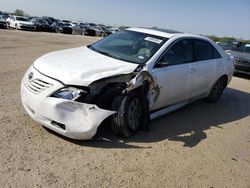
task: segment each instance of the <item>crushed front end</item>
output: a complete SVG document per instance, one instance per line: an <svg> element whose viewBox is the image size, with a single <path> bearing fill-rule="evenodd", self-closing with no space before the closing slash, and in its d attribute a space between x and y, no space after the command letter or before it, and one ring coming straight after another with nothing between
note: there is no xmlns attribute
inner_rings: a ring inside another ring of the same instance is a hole
<svg viewBox="0 0 250 188"><path fill-rule="evenodd" d="M21 100L23 105L25 109L32 119L46 127L60 134L73 139L85 140L90 139L96 134L98 126L109 116L116 112L99 108L96 104L86 103L80 101L82 95L86 94L86 90L72 87L66 86L59 81L44 75L31 66L25 74L21 84ZM70 97L69 92L73 93Z"/></svg>

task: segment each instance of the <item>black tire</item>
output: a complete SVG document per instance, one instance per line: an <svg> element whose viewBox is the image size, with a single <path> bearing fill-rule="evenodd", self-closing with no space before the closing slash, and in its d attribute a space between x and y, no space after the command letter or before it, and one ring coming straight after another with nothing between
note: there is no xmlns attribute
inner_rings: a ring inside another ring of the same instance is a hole
<svg viewBox="0 0 250 188"><path fill-rule="evenodd" d="M210 103L214 103L218 101L223 93L223 92L227 85L227 79L226 77L223 77L219 78L213 86L207 98L205 98L205 101Z"/></svg>
<svg viewBox="0 0 250 188"><path fill-rule="evenodd" d="M19 25L15 24L15 29L18 30L18 26Z"/></svg>
<svg viewBox="0 0 250 188"><path fill-rule="evenodd" d="M124 96L118 96L114 98L112 105L112 110L114 110L118 112L112 116L111 121L111 127L115 135L117 135L123 137L128 138L132 136L138 131L140 127L143 123L144 118L143 115L143 107L142 102L138 95L135 93Z"/></svg>

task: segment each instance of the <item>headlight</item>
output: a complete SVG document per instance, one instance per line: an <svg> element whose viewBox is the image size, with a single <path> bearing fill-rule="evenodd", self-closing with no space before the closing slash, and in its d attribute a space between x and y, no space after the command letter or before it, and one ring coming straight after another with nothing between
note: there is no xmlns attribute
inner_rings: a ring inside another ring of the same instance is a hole
<svg viewBox="0 0 250 188"><path fill-rule="evenodd" d="M81 96L81 94L84 94L82 93L86 94L87 92L88 91L84 91L84 90L72 87L65 87L67 88L63 88L55 92L52 96L53 97L65 99L70 100L75 100Z"/></svg>

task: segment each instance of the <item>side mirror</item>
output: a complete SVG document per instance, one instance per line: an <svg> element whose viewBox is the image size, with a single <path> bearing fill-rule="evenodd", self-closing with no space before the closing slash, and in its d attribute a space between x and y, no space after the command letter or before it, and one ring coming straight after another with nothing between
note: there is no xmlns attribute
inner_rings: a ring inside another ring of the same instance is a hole
<svg viewBox="0 0 250 188"><path fill-rule="evenodd" d="M155 68L156 67L157 68L166 67L170 64L168 62L160 61L156 64Z"/></svg>

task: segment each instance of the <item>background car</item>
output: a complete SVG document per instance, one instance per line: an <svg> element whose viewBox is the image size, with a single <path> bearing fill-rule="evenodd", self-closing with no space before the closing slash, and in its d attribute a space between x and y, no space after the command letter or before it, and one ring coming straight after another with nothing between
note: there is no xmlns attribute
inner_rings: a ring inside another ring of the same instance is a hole
<svg viewBox="0 0 250 188"><path fill-rule="evenodd" d="M246 74L250 74L250 44L243 43L239 43L238 45L231 50L231 54L235 59L235 72L245 73Z"/></svg>
<svg viewBox="0 0 250 188"><path fill-rule="evenodd" d="M36 30L39 31L51 32L54 31L47 21L41 18L33 18L29 21L31 22L36 26Z"/></svg>
<svg viewBox="0 0 250 188"><path fill-rule="evenodd" d="M58 20L54 19L56 18L45 16L43 16L42 19L48 22L48 24L52 25L54 22L58 22Z"/></svg>
<svg viewBox="0 0 250 188"><path fill-rule="evenodd" d="M239 41L232 40L229 40L225 41L221 41L217 42L218 45L222 47L222 49L229 52L232 48L236 47L239 42Z"/></svg>
<svg viewBox="0 0 250 188"><path fill-rule="evenodd" d="M119 31L119 29L114 27L110 27L112 28L107 28L113 33L115 33Z"/></svg>
<svg viewBox="0 0 250 188"><path fill-rule="evenodd" d="M96 36L96 30L93 28L87 25L81 25L82 31L83 29L83 34L87 36Z"/></svg>
<svg viewBox="0 0 250 188"><path fill-rule="evenodd" d="M54 31L58 33L71 34L72 34L72 28L70 24L62 22L54 22L51 26L53 30Z"/></svg>
<svg viewBox="0 0 250 188"><path fill-rule="evenodd" d="M75 22L74 23L70 23L70 24L72 28L72 34L75 35L82 35L83 34L83 30L80 24Z"/></svg>
<svg viewBox="0 0 250 188"><path fill-rule="evenodd" d="M36 29L35 25L31 22L25 17L17 16L11 16L6 20L7 24L7 27L10 28L20 29L27 30L31 30L35 31Z"/></svg>
<svg viewBox="0 0 250 188"><path fill-rule="evenodd" d="M102 30L104 34L103 35L103 36L107 36L113 33L113 32L109 30L106 26L100 26L100 27Z"/></svg>
<svg viewBox="0 0 250 188"><path fill-rule="evenodd" d="M0 28L7 29L7 25L6 20L3 16L4 15L0 15Z"/></svg>

